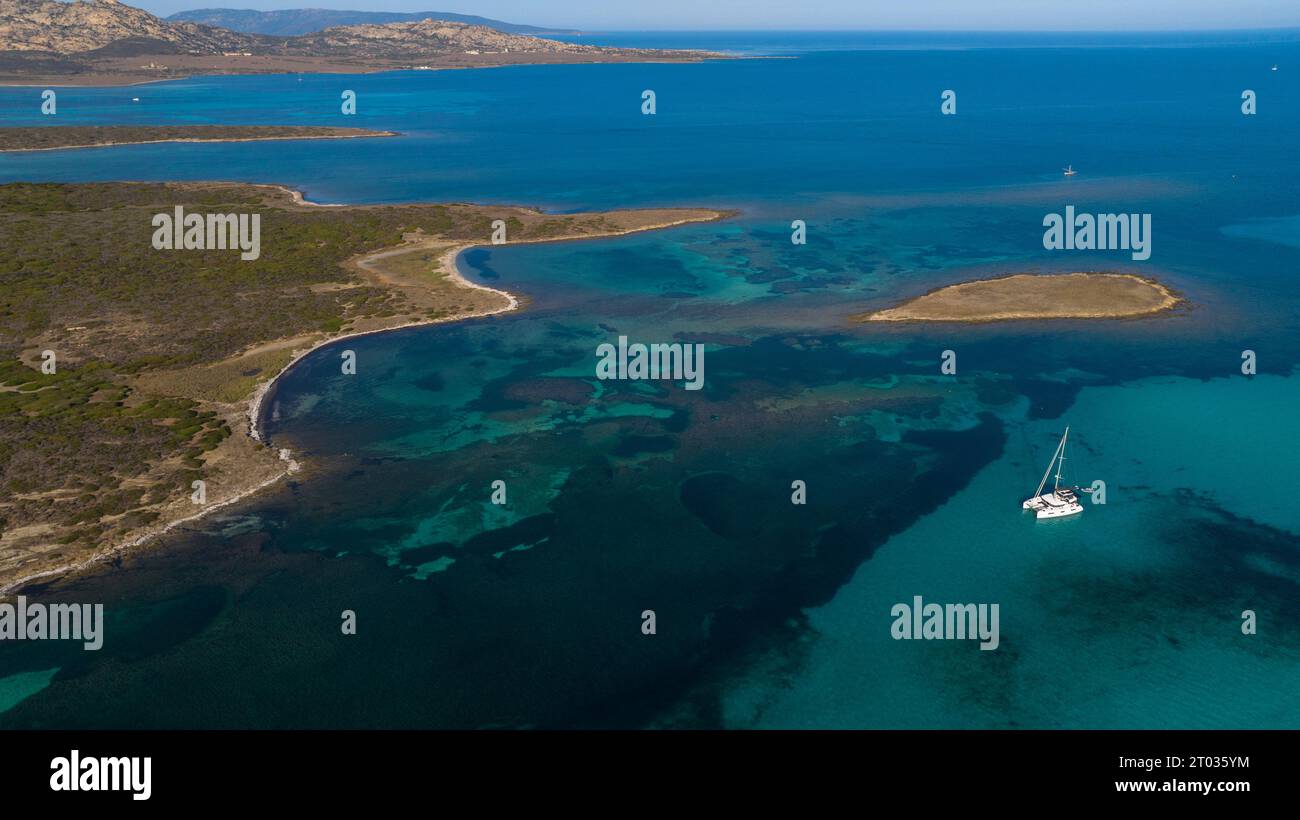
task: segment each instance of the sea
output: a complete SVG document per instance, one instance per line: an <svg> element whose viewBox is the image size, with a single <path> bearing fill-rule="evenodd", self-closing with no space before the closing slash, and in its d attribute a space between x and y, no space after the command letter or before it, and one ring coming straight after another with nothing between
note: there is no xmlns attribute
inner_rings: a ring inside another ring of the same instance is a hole
<svg viewBox="0 0 1300 820"><path fill-rule="evenodd" d="M105 604L104 648L41 640L0 644L0 727L865 728L1300 728L1300 502L1290 476L1300 458L1295 418L1300 402L1300 31L1120 35L773 32L628 32L583 36L582 43L719 50L732 58L689 64L558 65L347 75L208 77L120 88L57 88L57 117L42 117L40 88L0 88L0 124L306 124L394 129L402 136L375 140L151 145L0 155L0 181L229 180L286 184L320 203L478 202L528 205L559 213L672 205L736 210L731 219L618 238L470 249L457 262L466 278L527 297L521 312L352 339L358 374L341 374L338 345L310 354L284 376L267 401L266 432L307 466L290 480L79 578L28 588L29 598ZM853 317L958 281L1007 274L1110 270L1157 278L1187 300L1179 310L1138 320L919 325L862 324ZM675 382L596 379L597 347L618 340L705 345L703 390ZM1071 204L1080 212L1151 214L1151 252L1045 250L1043 218ZM1000 641L897 639L892 611L914 601L998 605ZM1045 522L1021 510L1069 425L1065 480L1090 489L1082 516ZM343 91L356 91L356 115L340 114Z"/></svg>

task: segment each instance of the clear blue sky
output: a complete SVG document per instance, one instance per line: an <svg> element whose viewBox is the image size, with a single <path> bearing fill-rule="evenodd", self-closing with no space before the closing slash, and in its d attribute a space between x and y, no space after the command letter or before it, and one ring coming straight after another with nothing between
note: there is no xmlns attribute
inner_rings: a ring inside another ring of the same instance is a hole
<svg viewBox="0 0 1300 820"><path fill-rule="evenodd" d="M275 9L312 7L385 11L442 11L478 15L516 23L600 30L631 29L919 29L973 30L1116 30L1300 27L1300 0L122 0L163 16L180 10L204 7Z"/></svg>

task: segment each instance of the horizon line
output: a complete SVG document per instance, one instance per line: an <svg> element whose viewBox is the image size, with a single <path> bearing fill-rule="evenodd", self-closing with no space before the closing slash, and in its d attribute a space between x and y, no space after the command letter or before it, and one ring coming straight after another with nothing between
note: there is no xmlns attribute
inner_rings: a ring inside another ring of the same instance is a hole
<svg viewBox="0 0 1300 820"><path fill-rule="evenodd" d="M1290 25L1261 27L1160 29L1152 28L1110 29L1029 29L935 28L824 28L816 27L802 28L780 27L716 28L610 28L586 29L576 26L532 26L538 28L557 30L570 30L582 33L632 33L636 32L661 33L838 33L863 34L867 33L970 34L1195 34L1273 32L1300 32L1300 23Z"/></svg>

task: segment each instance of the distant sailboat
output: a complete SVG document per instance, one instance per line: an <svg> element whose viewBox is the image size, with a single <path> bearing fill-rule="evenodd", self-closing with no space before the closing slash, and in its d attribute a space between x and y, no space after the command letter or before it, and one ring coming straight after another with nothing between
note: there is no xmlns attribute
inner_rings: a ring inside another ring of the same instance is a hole
<svg viewBox="0 0 1300 820"><path fill-rule="evenodd" d="M1073 490L1069 487L1063 488L1059 485L1062 478L1061 472L1065 458L1064 454L1069 432L1068 425L1044 475L1033 496L1023 502L1022 510L1034 510L1038 519L1063 517L1083 513L1083 508ZM1057 467L1054 488L1050 493L1043 493L1046 483L1054 467Z"/></svg>
<svg viewBox="0 0 1300 820"><path fill-rule="evenodd" d="M1278 66L1275 64L1274 64L1271 69L1271 70L1275 72L1278 71Z"/></svg>
<svg viewBox="0 0 1300 820"><path fill-rule="evenodd" d="M1063 176L1072 176L1077 174L1078 172L1073 169L1072 164L1063 169Z"/></svg>

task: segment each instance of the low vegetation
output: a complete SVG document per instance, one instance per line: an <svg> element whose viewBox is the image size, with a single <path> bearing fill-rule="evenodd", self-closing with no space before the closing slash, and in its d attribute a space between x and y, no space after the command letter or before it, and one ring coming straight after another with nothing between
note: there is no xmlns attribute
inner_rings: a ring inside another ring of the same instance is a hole
<svg viewBox="0 0 1300 820"><path fill-rule="evenodd" d="M316 207L295 203L290 192L276 187L219 183L189 184L112 183L0 185L0 411L0 581L121 543L158 518L164 507L187 501L192 480L203 479L211 485L210 500L230 493L231 481L258 477L246 462L258 446L244 436L244 403L257 384L276 374L297 351L337 334L500 309L503 295L467 288L446 276L439 263L444 253L466 243L489 241L495 219L505 221L510 242L609 234L721 216L714 211L656 210L554 216L519 208L459 205ZM260 213L261 256L243 262L237 250L154 250L152 217L180 205L189 213ZM411 248L361 264L363 255L406 245ZM55 372L41 371L52 352Z"/></svg>
<svg viewBox="0 0 1300 820"><path fill-rule="evenodd" d="M124 125L102 126L79 125L73 126L16 127L0 128L0 151L48 150L62 148L167 141L203 141L338 138L377 136L390 136L391 132L323 126L276 126L150 125L146 126Z"/></svg>

